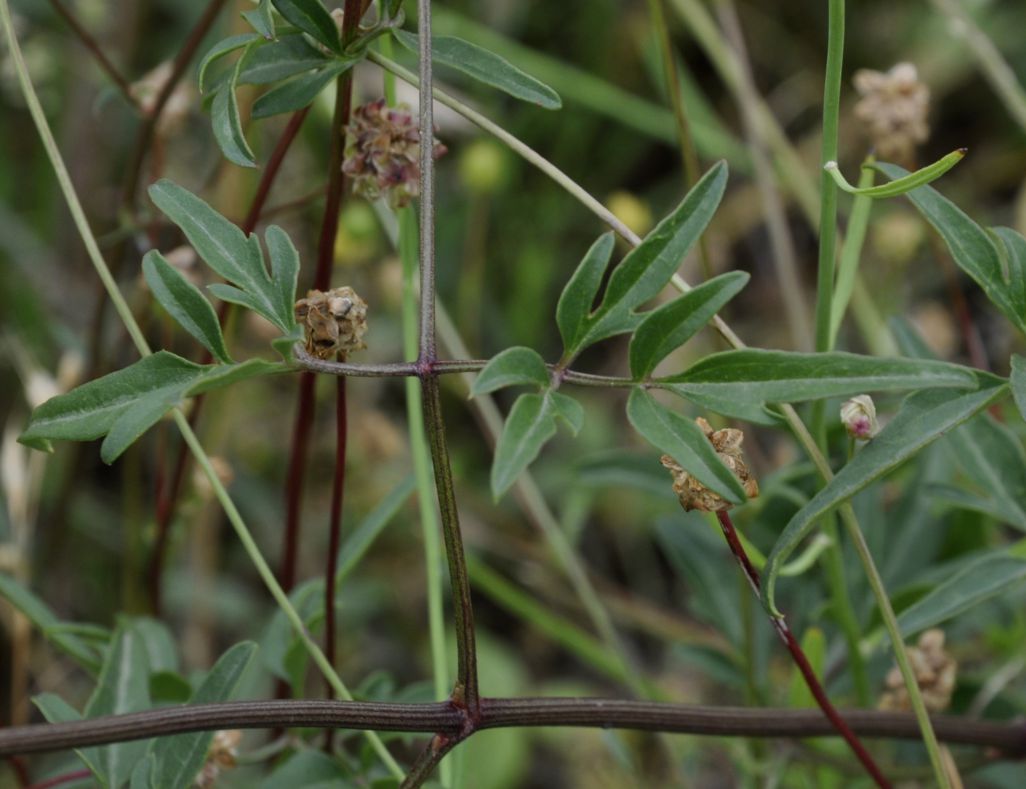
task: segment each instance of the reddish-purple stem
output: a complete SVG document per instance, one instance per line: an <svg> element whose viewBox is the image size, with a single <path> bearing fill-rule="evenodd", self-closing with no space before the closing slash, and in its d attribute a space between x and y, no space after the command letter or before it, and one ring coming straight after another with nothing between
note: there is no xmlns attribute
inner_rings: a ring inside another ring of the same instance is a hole
<svg viewBox="0 0 1026 789"><path fill-rule="evenodd" d="M794 637L783 618L770 616L770 619L778 635L786 646L803 677L807 686L824 714L847 743L867 772L881 789L888 789L891 785L864 746L830 701L800 645ZM761 584L758 572L752 564L739 538L727 511L721 510L716 513L727 543L758 598Z"/></svg>

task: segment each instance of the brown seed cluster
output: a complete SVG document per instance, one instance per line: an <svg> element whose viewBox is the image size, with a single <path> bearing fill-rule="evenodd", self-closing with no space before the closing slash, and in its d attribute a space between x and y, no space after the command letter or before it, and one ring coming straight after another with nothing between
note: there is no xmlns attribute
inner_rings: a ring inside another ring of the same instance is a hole
<svg viewBox="0 0 1026 789"><path fill-rule="evenodd" d="M296 302L294 311L297 321L304 327L307 352L320 359L327 359L336 354L343 360L352 352L367 347L362 339L367 329L367 304L351 287L346 286L326 291L310 290L305 298Z"/></svg>
<svg viewBox="0 0 1026 789"><path fill-rule="evenodd" d="M916 647L905 647L927 710L934 712L942 711L949 706L956 681L957 663L944 649L945 636L941 629L930 629L921 634ZM909 711L912 707L900 670L896 666L886 676L886 686L878 705L879 709L893 711Z"/></svg>
<svg viewBox="0 0 1026 789"><path fill-rule="evenodd" d="M744 436L743 431L729 428L715 431L704 418L697 418L696 422L713 446L719 458L740 481L747 496L752 499L759 495L758 483L752 475L743 458L741 448ZM673 490L678 497L682 506L686 511L697 510L705 512L713 512L731 509L734 505L724 499L718 494L710 490L685 470L667 454L661 457L661 464L670 471L673 477Z"/></svg>
<svg viewBox="0 0 1026 789"><path fill-rule="evenodd" d="M929 132L927 117L929 106L929 88L918 80L916 67L909 63L899 63L886 72L863 69L856 72L853 79L854 85L861 98L854 110L856 117L863 125L874 147L877 158L910 167L914 166L915 148L927 139Z"/></svg>
<svg viewBox="0 0 1026 789"><path fill-rule="evenodd" d="M385 196L393 209L404 206L420 193L420 169L419 164L421 132L414 117L407 106L389 108L383 98L358 107L353 113L352 120L346 129L346 144L343 171L353 182L354 192L370 200ZM436 159L447 151L445 146L435 141L433 154Z"/></svg>

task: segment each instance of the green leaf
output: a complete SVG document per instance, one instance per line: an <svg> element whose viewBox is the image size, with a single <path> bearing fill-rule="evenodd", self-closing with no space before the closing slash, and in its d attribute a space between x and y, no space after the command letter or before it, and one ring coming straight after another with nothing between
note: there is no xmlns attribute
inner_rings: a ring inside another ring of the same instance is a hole
<svg viewBox="0 0 1026 789"><path fill-rule="evenodd" d="M255 47L249 53L244 62L238 80L240 84L270 84L323 66L330 60L329 56L312 46L301 33L280 36L278 40Z"/></svg>
<svg viewBox="0 0 1026 789"><path fill-rule="evenodd" d="M1001 513L1001 519L1021 529L1026 531L1026 511L1021 503L1026 500L1026 455L1017 436L985 412L951 433L946 439L959 464L978 489L992 504L993 511Z"/></svg>
<svg viewBox="0 0 1026 789"><path fill-rule="evenodd" d="M509 386L522 385L535 385L545 389L550 383L550 375L542 357L532 349L524 347L513 347L502 351L490 360L477 376L471 388L471 397L476 396Z"/></svg>
<svg viewBox="0 0 1026 789"><path fill-rule="evenodd" d="M93 440L107 433L119 416L143 397L160 392L180 392L201 377L204 371L203 367L166 351L160 351L125 368L85 384L65 394L54 397L37 407L33 412L23 438L39 438L69 440Z"/></svg>
<svg viewBox="0 0 1026 789"><path fill-rule="evenodd" d="M357 62L356 58L345 60L333 60L327 65L315 71L301 75L275 86L256 100L253 105L251 117L255 119L265 118L278 114L297 111L311 104L320 92L335 78L351 68Z"/></svg>
<svg viewBox="0 0 1026 789"><path fill-rule="evenodd" d="M578 403L567 396L547 389L543 394L523 394L515 401L498 442L491 471L491 488L496 501L511 487L518 477L537 457L545 443L556 433L556 417L564 419L573 432L578 432L583 421L583 411Z"/></svg>
<svg viewBox="0 0 1026 789"><path fill-rule="evenodd" d="M287 325L287 332L295 326L294 309L298 276L300 265L299 255L287 233L278 226L272 225L267 228L265 235L271 266L272 281L275 286L279 301L280 316Z"/></svg>
<svg viewBox="0 0 1026 789"><path fill-rule="evenodd" d="M158 739L154 746L156 785L170 789L189 789L203 765L214 733L207 731L183 734ZM223 702L231 698L256 652L256 645L250 642L244 642L235 645L222 655L190 699L190 704L201 704Z"/></svg>
<svg viewBox="0 0 1026 789"><path fill-rule="evenodd" d="M283 364L255 358L233 365L212 365L204 367L204 373L187 388L186 395L192 396L218 389L253 378L267 375L278 374L290 371Z"/></svg>
<svg viewBox="0 0 1026 789"><path fill-rule="evenodd" d="M153 789L160 785L155 783L155 758L152 753L148 753L145 758L139 761L133 770L129 784L129 789Z"/></svg>
<svg viewBox="0 0 1026 789"><path fill-rule="evenodd" d="M567 359L572 355L570 351L578 347L578 338L589 316L611 256L614 246L614 233L608 232L599 237L587 252L562 292L557 306L556 319L562 337Z"/></svg>
<svg viewBox="0 0 1026 789"><path fill-rule="evenodd" d="M1008 295L1012 303L1020 305L1026 305L1026 238L1016 231L1007 227L992 227L989 232L999 240L1005 266L1003 273L1007 286Z"/></svg>
<svg viewBox="0 0 1026 789"><path fill-rule="evenodd" d="M896 467L936 439L970 418L1007 393L1005 382L983 381L979 390L970 392L938 390L918 392L909 396L891 422L844 466L831 481L818 492L808 504L792 517L774 546L764 570L763 599L769 611L778 616L774 601L776 577L782 564L812 529L817 520Z"/></svg>
<svg viewBox="0 0 1026 789"><path fill-rule="evenodd" d="M241 16L253 27L256 32L264 38L269 40L274 38L275 32L275 28L272 13L272 9L271 0L260 0L257 9L242 12Z"/></svg>
<svg viewBox="0 0 1026 789"><path fill-rule="evenodd" d="M211 119L214 136L225 157L234 164L245 167L256 167L255 157L246 139L242 126L236 93L238 79L242 63L246 56L245 51L233 68L227 81L218 88L211 105Z"/></svg>
<svg viewBox="0 0 1026 789"><path fill-rule="evenodd" d="M100 660L95 650L74 634L60 631L64 624L46 603L10 575L0 573L0 595L37 627L48 641L72 658L91 673L96 673L100 667Z"/></svg>
<svg viewBox="0 0 1026 789"><path fill-rule="evenodd" d="M122 412L114 422L101 446L101 458L104 463L111 464L132 444L182 400L185 388L176 389L161 389L144 395Z"/></svg>
<svg viewBox="0 0 1026 789"><path fill-rule="evenodd" d="M1011 373L1010 378L1010 383L1014 401L1018 409L1024 420L1026 420L1026 358L1013 354L1010 360Z"/></svg>
<svg viewBox="0 0 1026 789"><path fill-rule="evenodd" d="M260 40L260 36L249 33L229 37L215 44L206 54L200 64L198 80L199 88L201 93L206 93L206 73L210 65L215 61L235 51Z"/></svg>
<svg viewBox="0 0 1026 789"><path fill-rule="evenodd" d="M682 345L695 334L727 303L745 286L750 278L746 272L729 272L703 283L689 292L649 313L635 331L630 343L630 369L635 379L642 379L648 376L663 359Z"/></svg>
<svg viewBox="0 0 1026 789"><path fill-rule="evenodd" d="M660 222L641 244L630 252L612 272L601 306L586 319L571 354L599 340L634 329L641 319L634 311L643 304L656 296L671 278L712 217L723 195L727 178L727 166L722 161L712 167L692 189L673 213Z"/></svg>
<svg viewBox="0 0 1026 789"><path fill-rule="evenodd" d="M876 186L854 187L843 177L835 161L828 162L823 166L840 189L850 194L876 198L885 198L899 196L935 180L952 168L966 155L968 149L960 148L948 154L932 164L884 184Z"/></svg>
<svg viewBox="0 0 1026 789"><path fill-rule="evenodd" d="M636 387L631 393L627 406L627 416L633 427L650 443L662 452L670 456L684 469L705 486L732 504L744 503L747 497L739 480L726 466L718 456L712 444L695 422L661 405L647 391Z"/></svg>
<svg viewBox="0 0 1026 789"><path fill-rule="evenodd" d="M190 282L156 250L150 250L143 259L142 268L147 283L156 298L169 314L216 358L227 364L231 364L232 360L227 351L217 316L212 306L195 285Z"/></svg>
<svg viewBox="0 0 1026 789"><path fill-rule="evenodd" d="M203 200L167 179L162 179L149 188L150 197L160 210L181 228L196 251L218 274L241 288L249 298L244 305L255 310L287 333L294 323L290 306L287 316L280 314L280 298L264 264L262 252L256 235L247 236L233 223L215 211ZM219 298L225 298L211 285L211 291L217 293Z"/></svg>
<svg viewBox="0 0 1026 789"><path fill-rule="evenodd" d="M283 18L335 52L341 53L341 42L338 28L334 20L319 0L272 0L275 7Z"/></svg>
<svg viewBox="0 0 1026 789"><path fill-rule="evenodd" d="M784 420L780 415L767 408L765 404L728 400L718 396L694 391L679 391L670 386L670 391L696 406L703 411L709 411L733 419L737 419L745 422L773 427L780 426Z"/></svg>
<svg viewBox="0 0 1026 789"><path fill-rule="evenodd" d="M998 247L985 231L954 204L931 187L924 186L907 193L909 199L944 239L957 265L979 284L993 304L1021 331L1026 332L1026 298L1021 287L1007 280ZM896 165L878 164L877 168L892 178L902 177L906 171Z"/></svg>
<svg viewBox="0 0 1026 789"><path fill-rule="evenodd" d="M739 403L799 402L829 397L840 397L872 392L950 387L968 389L977 387L977 378L970 369L949 363L929 360L872 357L840 352L814 354L754 349L743 349L712 354L700 360L683 373L657 380L658 384L688 398L692 393Z"/></svg>
<svg viewBox="0 0 1026 789"><path fill-rule="evenodd" d="M207 286L208 290L216 297L221 300L239 305L263 315L265 310L258 300L251 296L246 292L233 286L222 283L214 283Z"/></svg>
<svg viewBox="0 0 1026 789"><path fill-rule="evenodd" d="M909 636L959 615L973 607L1004 592L1026 580L1026 558L1006 551L981 557L938 585L925 596L901 613L897 621L903 635Z"/></svg>
<svg viewBox="0 0 1026 789"><path fill-rule="evenodd" d="M122 624L116 631L99 677L97 686L85 708L84 717L89 718L140 711L149 708L149 667L142 639L132 627ZM120 787L128 781L137 762L145 755L151 744L150 739L117 743L83 750L88 754L95 752L95 759L90 755L88 761L95 765L97 776L105 786Z"/></svg>
<svg viewBox="0 0 1026 789"><path fill-rule="evenodd" d="M160 351L125 368L83 385L68 393L52 398L33 410L27 429L20 439L29 442L41 440L91 440L107 434L108 438L101 449L101 455L106 462L112 462L121 452L182 399L254 377L286 371L282 364L256 359L233 365L199 365L166 351Z"/></svg>
<svg viewBox="0 0 1026 789"><path fill-rule="evenodd" d="M260 783L256 785L257 789L281 789L285 787L307 787L316 782L331 781L335 782L335 786L343 787L349 784L349 776L337 760L318 750L304 749L298 751L275 767L273 771Z"/></svg>
<svg viewBox="0 0 1026 789"><path fill-rule="evenodd" d="M432 60L437 63L452 67L483 83L501 90L514 97L537 105L543 108L553 110L561 108L562 104L560 97L553 89L521 70L499 55L459 38L443 36L433 36L431 41L432 47ZM392 30L396 38L404 47L415 53L419 52L419 41L417 35L401 30Z"/></svg>

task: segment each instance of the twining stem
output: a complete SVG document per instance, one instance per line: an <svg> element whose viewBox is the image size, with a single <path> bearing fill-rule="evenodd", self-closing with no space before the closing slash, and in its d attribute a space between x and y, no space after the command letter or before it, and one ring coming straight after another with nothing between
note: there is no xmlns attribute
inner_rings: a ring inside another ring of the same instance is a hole
<svg viewBox="0 0 1026 789"><path fill-rule="evenodd" d="M863 745L830 701L801 647L783 618L770 616L771 623L792 657L810 691L823 712L846 742L879 787L890 787L889 781L883 776L875 762ZM727 511L721 509L716 514L728 545L758 599L761 595L760 580L758 572L752 564L740 540Z"/></svg>
<svg viewBox="0 0 1026 789"><path fill-rule="evenodd" d="M61 17L95 59L98 65L116 86L126 101L138 111L139 107L138 101L132 93L131 86L115 65L109 59L103 49L93 37L64 5L60 0L50 0L50 4Z"/></svg>
<svg viewBox="0 0 1026 789"><path fill-rule="evenodd" d="M133 713L67 722L0 728L0 756L37 753L190 732L222 729L330 726L347 730L374 729L383 731L460 733L464 717L447 702L414 703L308 700L244 701L164 707ZM482 698L480 729L545 726L630 729L728 737L797 738L835 736L836 731L817 709L706 706L596 698ZM997 749L1009 759L1026 754L1026 731L1021 721L994 721L940 714L934 719L944 741ZM916 720L911 714L864 710L846 710L844 716L855 732L866 737L914 740L919 737Z"/></svg>
<svg viewBox="0 0 1026 789"><path fill-rule="evenodd" d="M424 552L429 637L434 695L439 700L449 694L442 564L441 528L435 507L435 492L431 469L431 457L425 433L420 380L412 376L405 379L405 393L410 452L413 465ZM396 247L400 257L403 277L401 318L404 356L410 361L418 357L418 233L416 215L409 206L397 211L398 234ZM385 98L388 106L396 106L396 77L388 72L383 72ZM441 763L440 776L443 786L452 786L454 772L451 759ZM392 39L384 35L378 44L387 55L392 55Z"/></svg>
<svg viewBox="0 0 1026 789"><path fill-rule="evenodd" d="M144 357L152 353L135 318L119 290L97 244L30 79L23 57L14 34L7 0L0 0L0 21L5 31L11 56L22 92L58 181L66 203L92 263L138 352ZM301 618L272 572L239 512L213 467L209 458L180 408L174 408L172 416L184 440L202 469L252 563L271 594L303 643L314 662L329 681L339 697L349 700L353 696L307 631ZM404 773L375 732L368 732L368 741L392 774L401 777Z"/></svg>

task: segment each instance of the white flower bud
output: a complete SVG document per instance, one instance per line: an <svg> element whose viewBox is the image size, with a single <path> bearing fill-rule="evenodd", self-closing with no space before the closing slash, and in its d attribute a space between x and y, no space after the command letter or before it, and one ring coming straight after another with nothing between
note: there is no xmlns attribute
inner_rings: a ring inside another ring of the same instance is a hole
<svg viewBox="0 0 1026 789"><path fill-rule="evenodd" d="M874 403L871 397L867 395L860 395L850 399L842 404L840 411L840 417L849 435L858 440L868 440L876 436L879 431L879 426Z"/></svg>

